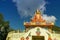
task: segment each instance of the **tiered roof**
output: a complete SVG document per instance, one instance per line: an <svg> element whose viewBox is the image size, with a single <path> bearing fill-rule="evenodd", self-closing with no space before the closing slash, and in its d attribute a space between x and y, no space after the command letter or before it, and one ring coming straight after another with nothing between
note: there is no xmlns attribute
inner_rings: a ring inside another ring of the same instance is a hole
<svg viewBox="0 0 60 40"><path fill-rule="evenodd" d="M54 25L53 21L52 23L48 23L43 19L40 11L38 9L35 13L34 17L32 17L30 22L24 22L24 26L27 27L38 27L36 26L41 27L53 26Z"/></svg>

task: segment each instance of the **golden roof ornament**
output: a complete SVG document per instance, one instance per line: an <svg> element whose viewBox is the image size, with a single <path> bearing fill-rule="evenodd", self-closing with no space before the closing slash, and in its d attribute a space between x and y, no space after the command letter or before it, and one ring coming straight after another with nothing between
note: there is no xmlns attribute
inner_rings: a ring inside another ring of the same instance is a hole
<svg viewBox="0 0 60 40"><path fill-rule="evenodd" d="M41 11L37 9L35 13L37 14L41 14Z"/></svg>
<svg viewBox="0 0 60 40"><path fill-rule="evenodd" d="M46 19L45 21L42 17L41 11L37 9L34 16L32 18L30 22L24 22L24 26L27 28L32 26L35 27L37 26L42 27L42 26L49 27L50 25L50 27L54 25L54 23L48 23L47 25Z"/></svg>

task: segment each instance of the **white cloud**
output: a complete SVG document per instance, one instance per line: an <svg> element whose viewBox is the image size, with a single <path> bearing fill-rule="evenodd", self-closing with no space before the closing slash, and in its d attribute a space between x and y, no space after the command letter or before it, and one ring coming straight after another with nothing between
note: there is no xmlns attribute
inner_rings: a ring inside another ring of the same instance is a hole
<svg viewBox="0 0 60 40"><path fill-rule="evenodd" d="M14 3L16 3L16 6L19 14L21 18L25 17L23 18L30 16L32 16L37 9L38 9L43 13L44 13L44 12L46 9L45 4L46 6L46 1L44 0L13 0ZM44 19L48 22L55 22L56 18L55 16L49 16L45 14L43 14L43 18Z"/></svg>
<svg viewBox="0 0 60 40"><path fill-rule="evenodd" d="M43 14L46 9L45 4L46 6L46 4L45 0L13 0L14 3L16 3L16 5L18 12L20 16L21 17L25 17L32 16L36 10L36 9L40 9Z"/></svg>
<svg viewBox="0 0 60 40"><path fill-rule="evenodd" d="M54 16L49 16L45 14L42 15L44 16L42 16L45 21L46 19L46 22L55 22L56 21L56 17Z"/></svg>

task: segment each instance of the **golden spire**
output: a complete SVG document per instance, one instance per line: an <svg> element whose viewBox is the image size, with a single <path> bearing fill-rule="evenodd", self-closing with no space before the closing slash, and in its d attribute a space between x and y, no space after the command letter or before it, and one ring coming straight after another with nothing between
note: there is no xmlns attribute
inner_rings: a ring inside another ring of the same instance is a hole
<svg viewBox="0 0 60 40"><path fill-rule="evenodd" d="M41 14L40 10L37 9L35 13L36 14Z"/></svg>

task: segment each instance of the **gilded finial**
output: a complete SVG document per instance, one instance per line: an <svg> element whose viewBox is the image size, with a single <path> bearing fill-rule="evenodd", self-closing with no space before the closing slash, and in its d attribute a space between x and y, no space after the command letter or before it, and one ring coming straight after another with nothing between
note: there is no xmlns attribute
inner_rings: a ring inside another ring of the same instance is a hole
<svg viewBox="0 0 60 40"><path fill-rule="evenodd" d="M35 13L37 14L41 14L40 10L37 9Z"/></svg>

